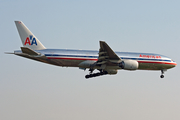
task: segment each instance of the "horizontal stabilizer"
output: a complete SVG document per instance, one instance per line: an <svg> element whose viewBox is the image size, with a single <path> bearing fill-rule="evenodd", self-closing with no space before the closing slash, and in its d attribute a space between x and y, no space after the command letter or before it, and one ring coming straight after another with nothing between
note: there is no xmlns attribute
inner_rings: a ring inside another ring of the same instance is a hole
<svg viewBox="0 0 180 120"><path fill-rule="evenodd" d="M9 52L5 52L5 54L13 54L15 53Z"/></svg>
<svg viewBox="0 0 180 120"><path fill-rule="evenodd" d="M38 53L31 49L27 47L21 47L22 52L27 54L30 55L39 55L41 53Z"/></svg>

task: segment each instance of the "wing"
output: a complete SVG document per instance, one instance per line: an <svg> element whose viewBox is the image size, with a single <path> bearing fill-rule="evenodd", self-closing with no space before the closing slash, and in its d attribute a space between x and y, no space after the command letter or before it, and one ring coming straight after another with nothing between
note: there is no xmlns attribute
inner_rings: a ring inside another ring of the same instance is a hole
<svg viewBox="0 0 180 120"><path fill-rule="evenodd" d="M106 42L102 41L100 41L100 45L99 54L98 60L96 64L101 65L106 64L107 65L111 65L115 63L116 63L116 64L121 62L121 60L116 54L108 45Z"/></svg>
<svg viewBox="0 0 180 120"><path fill-rule="evenodd" d="M91 71L92 74L93 70L95 70L95 69L108 71L107 66L111 66L111 71L114 70L116 71L117 68L115 67L120 65L118 65L121 61L121 60L116 54L108 45L106 42L102 41L100 41L100 46L98 59L95 63L95 61L84 61L81 63L79 65L80 68L89 68L87 67L91 68L88 70ZM115 66L114 68L112 67Z"/></svg>

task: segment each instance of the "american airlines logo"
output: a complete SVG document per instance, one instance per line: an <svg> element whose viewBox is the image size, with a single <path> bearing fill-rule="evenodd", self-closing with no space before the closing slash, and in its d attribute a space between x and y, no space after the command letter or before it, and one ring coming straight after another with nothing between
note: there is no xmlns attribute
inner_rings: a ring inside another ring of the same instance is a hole
<svg viewBox="0 0 180 120"><path fill-rule="evenodd" d="M34 35L29 35L29 37L27 37L25 42L24 45L30 44L28 45L35 45L33 44L37 45L36 39L32 36Z"/></svg>
<svg viewBox="0 0 180 120"><path fill-rule="evenodd" d="M153 58L156 59L154 58L161 59L161 56L151 55L141 55L140 53L139 57L146 58Z"/></svg>

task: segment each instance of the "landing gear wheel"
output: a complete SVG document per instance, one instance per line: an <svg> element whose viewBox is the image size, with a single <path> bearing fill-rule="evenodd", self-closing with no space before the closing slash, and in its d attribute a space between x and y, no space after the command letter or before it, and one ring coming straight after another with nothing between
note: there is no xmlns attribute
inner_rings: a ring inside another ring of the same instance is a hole
<svg viewBox="0 0 180 120"><path fill-rule="evenodd" d="M85 76L86 79L99 76L108 74L108 72L106 71L102 71L104 72L100 72L92 74L90 72L90 74Z"/></svg>
<svg viewBox="0 0 180 120"><path fill-rule="evenodd" d="M100 72L100 75L104 75L104 73L102 72Z"/></svg>
<svg viewBox="0 0 180 120"><path fill-rule="evenodd" d="M87 79L91 76L88 75L86 75L85 78Z"/></svg>
<svg viewBox="0 0 180 120"><path fill-rule="evenodd" d="M94 77L94 74L91 74L88 76L93 77Z"/></svg>
<svg viewBox="0 0 180 120"><path fill-rule="evenodd" d="M104 71L104 75L108 74L108 72L106 71Z"/></svg>
<svg viewBox="0 0 180 120"><path fill-rule="evenodd" d="M164 75L161 75L160 78L164 78Z"/></svg>

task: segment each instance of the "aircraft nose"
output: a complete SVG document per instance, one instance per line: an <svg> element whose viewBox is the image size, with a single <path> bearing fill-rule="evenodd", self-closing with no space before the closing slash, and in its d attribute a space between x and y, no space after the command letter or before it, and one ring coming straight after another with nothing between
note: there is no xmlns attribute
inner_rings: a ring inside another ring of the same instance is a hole
<svg viewBox="0 0 180 120"><path fill-rule="evenodd" d="M175 67L177 65L176 61L175 63Z"/></svg>
<svg viewBox="0 0 180 120"><path fill-rule="evenodd" d="M173 63L174 67L178 66L177 65L177 64L174 60Z"/></svg>

